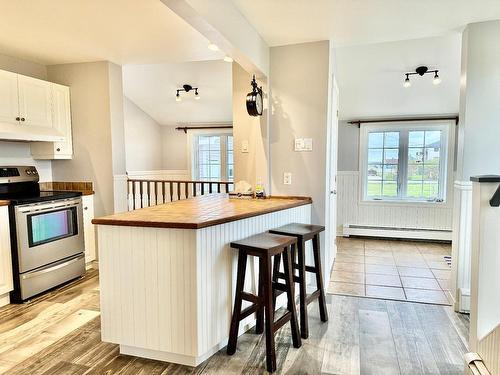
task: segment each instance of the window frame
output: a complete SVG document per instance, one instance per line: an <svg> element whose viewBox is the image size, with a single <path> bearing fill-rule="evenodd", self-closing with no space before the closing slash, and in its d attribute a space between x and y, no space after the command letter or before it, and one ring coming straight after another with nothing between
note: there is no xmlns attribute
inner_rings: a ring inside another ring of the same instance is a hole
<svg viewBox="0 0 500 375"><path fill-rule="evenodd" d="M359 166L360 202L363 204L406 204L429 205L438 205L449 206L451 194L450 188L452 179L454 156L455 141L454 139L455 123L450 121L425 121L421 122L399 122L368 124L361 124L360 129ZM441 142L439 184L439 192L437 200L432 200L420 198L415 198L403 196L403 192L407 192L408 156L408 133L411 131L431 131L434 130L441 130ZM398 196L394 197L371 197L367 196L368 190L368 134L371 132L391 132L400 131L399 143L398 177L397 182Z"/></svg>
<svg viewBox="0 0 500 375"><path fill-rule="evenodd" d="M198 181L201 180L199 173L199 156L198 140L200 136L209 137L215 136L220 137L221 141L220 140L221 174L221 179L213 181L229 181L228 171L228 160L227 141L229 136L233 137L233 181L234 179L234 137L232 131L218 131L216 132L208 130L210 131L198 131L195 133L191 134L192 139L190 143L191 143L190 159L191 161L191 175L193 179Z"/></svg>

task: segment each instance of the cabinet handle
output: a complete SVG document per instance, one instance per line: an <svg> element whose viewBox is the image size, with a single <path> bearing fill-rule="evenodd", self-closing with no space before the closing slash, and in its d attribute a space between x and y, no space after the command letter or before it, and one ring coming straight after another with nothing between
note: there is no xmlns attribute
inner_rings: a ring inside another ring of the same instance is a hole
<svg viewBox="0 0 500 375"><path fill-rule="evenodd" d="M60 150L60 148L58 148L55 150L59 152Z"/></svg>
<svg viewBox="0 0 500 375"><path fill-rule="evenodd" d="M15 119L16 121L20 121L20 117L16 117Z"/></svg>
<svg viewBox="0 0 500 375"><path fill-rule="evenodd" d="M88 210L88 207L84 207L84 210Z"/></svg>
<svg viewBox="0 0 500 375"><path fill-rule="evenodd" d="M24 122L25 120L24 116L23 118L22 116L21 121Z"/></svg>

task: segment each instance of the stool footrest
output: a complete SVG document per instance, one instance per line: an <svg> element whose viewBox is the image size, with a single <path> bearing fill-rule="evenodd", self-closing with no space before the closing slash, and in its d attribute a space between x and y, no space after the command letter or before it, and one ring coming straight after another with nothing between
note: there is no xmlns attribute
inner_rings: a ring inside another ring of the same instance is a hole
<svg viewBox="0 0 500 375"><path fill-rule="evenodd" d="M273 329L274 333L277 331L284 325L291 320L291 314L292 313L288 312L287 313L274 322Z"/></svg>
<svg viewBox="0 0 500 375"><path fill-rule="evenodd" d="M315 273L317 272L317 269L313 266L307 266L306 264L305 268L306 272Z"/></svg>
<svg viewBox="0 0 500 375"><path fill-rule="evenodd" d="M316 299L318 299L320 296L321 291L319 289L306 296L306 304L309 304Z"/></svg>
<svg viewBox="0 0 500 375"><path fill-rule="evenodd" d="M285 279L285 276L283 272L278 272L275 274L277 278L281 279ZM300 282L300 277L296 275L293 275L293 278L294 282Z"/></svg>
<svg viewBox="0 0 500 375"><path fill-rule="evenodd" d="M281 292L286 292L286 286L287 285L276 282L271 283L273 284L273 288L276 290L277 290Z"/></svg>
<svg viewBox="0 0 500 375"><path fill-rule="evenodd" d="M241 296L242 299L252 303L256 304L260 303L260 299L259 297L254 295L250 293L244 292L243 293L242 291Z"/></svg>
<svg viewBox="0 0 500 375"><path fill-rule="evenodd" d="M260 307L258 304L252 304L252 305L242 310L240 314L239 315L239 319L240 321L244 319L250 315L256 312Z"/></svg>

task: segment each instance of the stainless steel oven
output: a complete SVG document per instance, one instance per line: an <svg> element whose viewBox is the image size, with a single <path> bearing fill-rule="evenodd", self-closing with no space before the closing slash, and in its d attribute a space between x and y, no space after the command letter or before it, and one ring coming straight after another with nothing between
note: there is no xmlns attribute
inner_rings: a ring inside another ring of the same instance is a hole
<svg viewBox="0 0 500 375"><path fill-rule="evenodd" d="M27 167L0 167L0 199L9 199L9 218L11 230L11 245L13 265L14 285L14 290L11 294L11 301L21 302L71 280L79 277L85 273L83 217L81 193L75 192L51 191L40 191L36 168L29 166Z"/></svg>
<svg viewBox="0 0 500 375"><path fill-rule="evenodd" d="M40 267L84 252L82 205L81 197L33 204L15 206L15 217L17 236L17 254L19 262L19 272L24 273Z"/></svg>

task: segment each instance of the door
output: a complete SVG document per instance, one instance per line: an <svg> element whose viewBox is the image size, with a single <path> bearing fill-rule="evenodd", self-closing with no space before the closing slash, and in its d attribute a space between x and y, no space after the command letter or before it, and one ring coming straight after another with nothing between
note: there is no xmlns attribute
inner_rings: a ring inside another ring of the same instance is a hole
<svg viewBox="0 0 500 375"><path fill-rule="evenodd" d="M11 249L10 236L9 225L8 206L4 206L0 208L0 296L9 292L13 289L12 266L11 257Z"/></svg>
<svg viewBox="0 0 500 375"><path fill-rule="evenodd" d="M22 126L23 125L46 127L52 128L52 102L51 98L52 92L52 84L49 82L29 77L18 75L19 99L19 113Z"/></svg>
<svg viewBox="0 0 500 375"><path fill-rule="evenodd" d="M329 183L330 191L329 208L330 238L331 250L329 253L331 254L327 264L331 266L336 255L337 217L337 166L338 144L338 124L339 102L339 95L337 83L335 77L332 77L331 110L331 122L332 120L330 138L330 168Z"/></svg>
<svg viewBox="0 0 500 375"><path fill-rule="evenodd" d="M61 142L54 142L54 153L57 157L58 154L63 155L72 155L72 143L71 124L70 101L70 94L69 87L56 84L52 84L52 94L53 116L53 125L55 129L65 136L65 141Z"/></svg>
<svg viewBox="0 0 500 375"><path fill-rule="evenodd" d="M19 112L18 89L18 74L0 70L0 123L19 124Z"/></svg>

